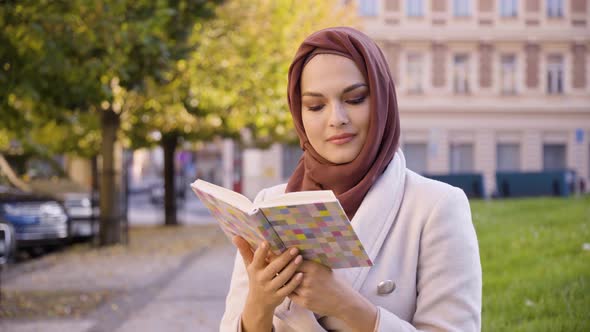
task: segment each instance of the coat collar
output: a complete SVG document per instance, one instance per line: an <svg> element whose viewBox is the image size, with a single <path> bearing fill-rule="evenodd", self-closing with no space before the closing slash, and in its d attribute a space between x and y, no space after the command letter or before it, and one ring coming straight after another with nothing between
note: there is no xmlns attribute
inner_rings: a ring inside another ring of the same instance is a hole
<svg viewBox="0 0 590 332"><path fill-rule="evenodd" d="M406 164L402 151L398 150L393 159L379 179L373 184L356 213L351 222L353 228L374 264L387 235L394 224L403 196L405 185ZM293 303L287 298L275 311L276 316L296 331L325 331L323 327L318 323L314 313ZM347 281L358 292L372 267L363 267L333 270L336 276Z"/></svg>

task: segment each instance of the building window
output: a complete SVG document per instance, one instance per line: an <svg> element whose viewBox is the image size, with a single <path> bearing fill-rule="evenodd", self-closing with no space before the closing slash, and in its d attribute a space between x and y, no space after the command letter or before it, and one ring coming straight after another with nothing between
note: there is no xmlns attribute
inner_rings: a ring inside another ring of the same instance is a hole
<svg viewBox="0 0 590 332"><path fill-rule="evenodd" d="M516 143L514 144L504 144L502 143L497 145L496 150L496 167L497 171L520 171L520 145Z"/></svg>
<svg viewBox="0 0 590 332"><path fill-rule="evenodd" d="M417 94L422 93L423 89L422 85L423 79L422 71L423 63L423 58L421 54L412 53L408 54L407 63L407 80L408 84L407 89L409 93Z"/></svg>
<svg viewBox="0 0 590 332"><path fill-rule="evenodd" d="M562 170L566 169L566 148L565 144L543 144L543 168L545 171L558 170Z"/></svg>
<svg viewBox="0 0 590 332"><path fill-rule="evenodd" d="M386 11L391 12L399 12L399 10L400 0L385 0L385 2L384 6Z"/></svg>
<svg viewBox="0 0 590 332"><path fill-rule="evenodd" d="M469 93L468 75L469 71L468 61L469 61L468 55L464 54L456 54L453 59L453 82L454 92L460 94L465 94Z"/></svg>
<svg viewBox="0 0 590 332"><path fill-rule="evenodd" d="M420 174L424 174L427 170L427 144L423 143L407 143L403 145L403 149L404 155L406 159L406 164L407 168L415 172Z"/></svg>
<svg viewBox="0 0 590 332"><path fill-rule="evenodd" d="M501 56L501 90L502 94L509 95L516 94L516 59L515 55L511 54Z"/></svg>
<svg viewBox="0 0 590 332"><path fill-rule="evenodd" d="M548 17L553 18L563 17L563 0L547 0L546 2L547 14Z"/></svg>
<svg viewBox="0 0 590 332"><path fill-rule="evenodd" d="M364 16L377 16L378 12L378 5L377 0L359 0L359 15Z"/></svg>
<svg viewBox="0 0 590 332"><path fill-rule="evenodd" d="M450 149L450 170L452 174L461 173L472 173L474 169L474 160L473 145L469 143L464 143L462 144L451 144Z"/></svg>
<svg viewBox="0 0 590 332"><path fill-rule="evenodd" d="M563 76L564 72L563 67L563 57L560 55L551 55L548 57L547 68L547 94L563 94L563 84L564 80Z"/></svg>
<svg viewBox="0 0 590 332"><path fill-rule="evenodd" d="M406 0L406 5L407 15L411 17L420 17L424 15L423 4L423 0Z"/></svg>
<svg viewBox="0 0 590 332"><path fill-rule="evenodd" d="M500 15L503 17L516 17L517 15L518 1L516 0L500 0Z"/></svg>
<svg viewBox="0 0 590 332"><path fill-rule="evenodd" d="M469 0L453 0L453 4L454 16L459 17L463 17L470 16L470 10L469 5L471 1Z"/></svg>

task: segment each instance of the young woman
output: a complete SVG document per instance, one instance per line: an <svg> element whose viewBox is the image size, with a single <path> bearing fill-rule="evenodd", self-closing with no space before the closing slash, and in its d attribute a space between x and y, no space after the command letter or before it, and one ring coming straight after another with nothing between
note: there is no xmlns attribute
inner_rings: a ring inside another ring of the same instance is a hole
<svg viewBox="0 0 590 332"><path fill-rule="evenodd" d="M244 238L235 237L234 242L238 248L225 312L221 324L221 331L459 331L479 331L481 322L481 270L477 239L471 219L469 203L462 190L425 178L405 168L404 154L399 150L400 124L394 84L383 54L369 37L351 28L330 28L312 34L301 45L290 68L288 97L291 112L304 154L288 183L261 191L255 200L261 201L278 194L295 191L328 189L336 193L356 232L374 263L373 267L333 270L314 262L303 260L294 247L277 257L269 257L268 243L263 244L253 252Z"/></svg>

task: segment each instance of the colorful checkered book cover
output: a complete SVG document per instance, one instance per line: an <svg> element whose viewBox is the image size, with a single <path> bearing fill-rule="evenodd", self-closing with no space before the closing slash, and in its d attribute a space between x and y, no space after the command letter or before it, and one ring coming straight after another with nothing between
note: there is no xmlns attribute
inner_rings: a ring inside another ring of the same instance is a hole
<svg viewBox="0 0 590 332"><path fill-rule="evenodd" d="M265 239L269 242L274 253L278 254L291 247L297 247L305 259L318 262L334 269L341 268L372 266L371 262L339 202L331 191L314 191L285 194L257 206L241 195L228 189L217 186L202 180L197 180L190 186L218 222L223 230L230 239L236 235L242 235L254 249Z"/></svg>

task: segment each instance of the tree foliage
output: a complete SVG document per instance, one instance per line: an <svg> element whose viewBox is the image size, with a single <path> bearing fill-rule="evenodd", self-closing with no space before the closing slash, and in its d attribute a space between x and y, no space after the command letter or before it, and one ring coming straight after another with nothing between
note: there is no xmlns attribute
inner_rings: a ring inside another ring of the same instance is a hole
<svg viewBox="0 0 590 332"><path fill-rule="evenodd" d="M132 148L156 144L153 133L173 133L189 140L206 140L215 135L238 137L248 127L258 144L294 139L286 102L286 82L288 66L298 44L311 32L329 26L354 24L354 10L338 1L286 0L227 1L215 11L216 19L204 22L203 17L211 17L218 1L191 0L123 1L74 0L70 1L25 0L21 1L5 1L0 4L0 42L3 46L0 50L0 107L3 120L0 124L0 149L5 148L13 137L47 145L54 153L65 152L96 156L101 139L99 113L109 109L120 115L124 144Z"/></svg>
<svg viewBox="0 0 590 332"><path fill-rule="evenodd" d="M177 59L184 57L195 49L185 42L192 31L192 25L205 17L211 17L217 1L192 0L124 1L74 0L69 1L26 0L22 1L7 1L0 3L0 44L0 86L0 108L3 120L0 124L0 143L7 141L9 137L17 136L21 139L34 140L52 132L52 145L66 151L89 155L98 153L100 138L98 119L101 111L111 110L119 114L124 110L137 109L138 96L146 96L155 89L146 88L150 81L157 85L166 84L172 79L169 75ZM94 120L84 114L94 114Z"/></svg>

